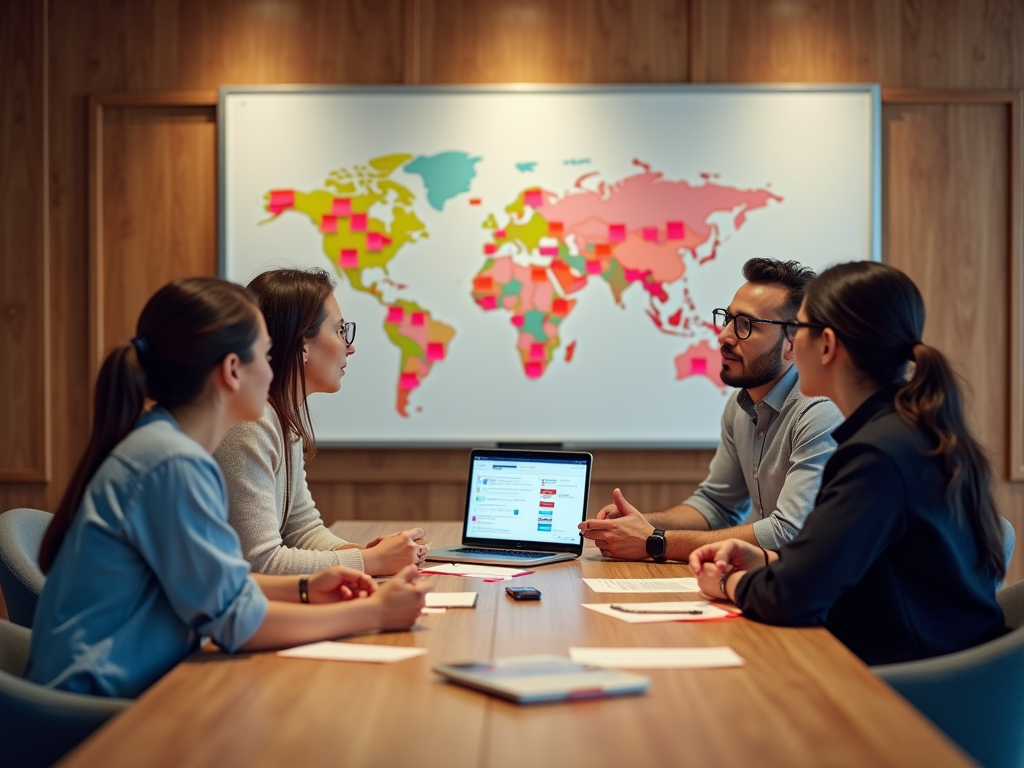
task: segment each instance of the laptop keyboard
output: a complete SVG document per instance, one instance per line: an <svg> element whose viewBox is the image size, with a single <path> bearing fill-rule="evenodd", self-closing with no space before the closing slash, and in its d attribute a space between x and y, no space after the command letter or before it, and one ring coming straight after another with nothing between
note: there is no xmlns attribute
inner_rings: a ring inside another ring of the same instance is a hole
<svg viewBox="0 0 1024 768"><path fill-rule="evenodd" d="M467 547L460 547L452 550L453 552L460 553L510 557L526 558L545 557L554 553L548 552L540 552L517 550L495 549Z"/></svg>

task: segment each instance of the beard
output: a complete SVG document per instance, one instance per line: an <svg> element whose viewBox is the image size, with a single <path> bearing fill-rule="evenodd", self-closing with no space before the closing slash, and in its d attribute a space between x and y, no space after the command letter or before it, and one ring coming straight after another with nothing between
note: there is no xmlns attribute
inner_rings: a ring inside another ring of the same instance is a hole
<svg viewBox="0 0 1024 768"><path fill-rule="evenodd" d="M773 381L781 375L783 370L783 363L781 355L786 336L782 334L777 344L771 349L757 357L748 360L739 358L743 370L737 374L733 374L723 365L720 376L723 382L731 387L749 389L758 387ZM736 355L733 345L722 345L721 351L729 354Z"/></svg>

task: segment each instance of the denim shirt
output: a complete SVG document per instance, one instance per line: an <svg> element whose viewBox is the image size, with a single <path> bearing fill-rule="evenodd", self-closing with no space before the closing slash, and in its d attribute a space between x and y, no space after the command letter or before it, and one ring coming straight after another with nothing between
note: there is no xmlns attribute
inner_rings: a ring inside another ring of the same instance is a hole
<svg viewBox="0 0 1024 768"><path fill-rule="evenodd" d="M707 519L711 529L719 529L742 524L752 517L754 533L760 547L776 550L797 535L813 506L821 483L822 469L837 447L831 432L843 422L843 415L827 397L808 398L800 393L797 369L794 364L760 402L754 404L746 390L740 390L728 400L722 419L722 436L707 477L685 503L697 509Z"/></svg>
<svg viewBox="0 0 1024 768"><path fill-rule="evenodd" d="M71 692L134 698L195 650L206 636L231 653L245 644L263 622L269 601L251 577L234 530L228 525L225 486L219 466L205 449L182 432L168 411L158 408L143 416L100 466L90 482L47 579L36 610L26 679Z"/></svg>

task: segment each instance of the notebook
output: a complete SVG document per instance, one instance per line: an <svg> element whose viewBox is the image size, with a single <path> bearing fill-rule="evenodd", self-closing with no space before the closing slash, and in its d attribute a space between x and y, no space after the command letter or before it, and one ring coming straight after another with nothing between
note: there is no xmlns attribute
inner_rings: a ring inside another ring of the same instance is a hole
<svg viewBox="0 0 1024 768"><path fill-rule="evenodd" d="M568 700L575 700L641 693L647 690L651 680L638 675L576 663L567 658L558 656L537 655L496 659L490 662L438 665L433 668L435 672L454 682L524 704Z"/></svg>
<svg viewBox="0 0 1024 768"><path fill-rule="evenodd" d="M582 555L583 539L577 525L585 519L593 458L589 453L578 452L478 449L471 452L462 546L430 550L427 560L526 567L573 559Z"/></svg>

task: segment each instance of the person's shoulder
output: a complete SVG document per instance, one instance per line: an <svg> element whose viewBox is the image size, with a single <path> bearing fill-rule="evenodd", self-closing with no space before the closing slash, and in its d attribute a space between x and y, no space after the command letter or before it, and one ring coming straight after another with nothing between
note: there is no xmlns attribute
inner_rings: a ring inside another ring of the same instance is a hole
<svg viewBox="0 0 1024 768"><path fill-rule="evenodd" d="M869 418L845 443L849 445L870 446L888 455L901 463L922 456L932 448L923 430L915 425L906 422L898 413L893 404L887 404Z"/></svg>
<svg viewBox="0 0 1024 768"><path fill-rule="evenodd" d="M802 424L808 424L832 431L844 421L844 416L834 402L825 397L804 395L799 389L799 383L796 384L785 402L784 409L790 411L794 414L794 426Z"/></svg>
<svg viewBox="0 0 1024 768"><path fill-rule="evenodd" d="M136 426L112 451L112 455L141 474L145 474L154 468L171 460L180 460L187 463L216 466L213 457L197 442L183 432L166 411L156 409L142 417Z"/></svg>
<svg viewBox="0 0 1024 768"><path fill-rule="evenodd" d="M214 453L217 460L222 462L226 456L237 452L240 447L259 446L279 452L283 449L283 440L280 423L277 414L268 401L261 416L256 420L238 422L229 429Z"/></svg>

